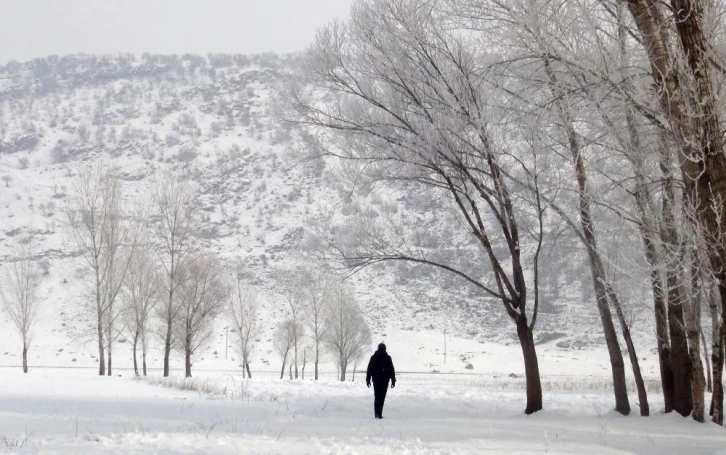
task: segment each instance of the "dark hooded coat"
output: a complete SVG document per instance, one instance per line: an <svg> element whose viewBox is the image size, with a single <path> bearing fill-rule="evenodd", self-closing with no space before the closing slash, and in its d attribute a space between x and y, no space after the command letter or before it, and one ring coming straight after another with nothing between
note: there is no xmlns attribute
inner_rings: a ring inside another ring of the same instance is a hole
<svg viewBox="0 0 726 455"><path fill-rule="evenodd" d="M396 382L394 366L391 357L387 354L385 344L381 344L376 352L371 356L367 370L366 382L370 382L372 378L374 383L380 382L388 384L389 379L393 385Z"/></svg>
<svg viewBox="0 0 726 455"><path fill-rule="evenodd" d="M370 387L372 379L374 388L374 413L376 418L383 418L382 413L388 388L389 380L391 381L391 386L395 387L396 378L395 377L395 371L391 357L387 354L385 344L381 343L376 351L371 358L367 369L366 384Z"/></svg>

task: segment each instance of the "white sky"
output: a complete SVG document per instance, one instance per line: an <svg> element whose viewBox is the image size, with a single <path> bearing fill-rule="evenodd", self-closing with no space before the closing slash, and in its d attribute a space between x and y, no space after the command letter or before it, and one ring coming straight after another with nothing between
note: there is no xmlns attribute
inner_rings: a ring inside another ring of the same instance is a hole
<svg viewBox="0 0 726 455"><path fill-rule="evenodd" d="M314 37L317 28L335 17L346 18L352 0L0 0L0 65L12 60L22 61L54 54L60 55L80 52L96 54L127 52L138 54L145 52L160 53L193 53L222 52L231 53L288 52L304 49Z"/></svg>

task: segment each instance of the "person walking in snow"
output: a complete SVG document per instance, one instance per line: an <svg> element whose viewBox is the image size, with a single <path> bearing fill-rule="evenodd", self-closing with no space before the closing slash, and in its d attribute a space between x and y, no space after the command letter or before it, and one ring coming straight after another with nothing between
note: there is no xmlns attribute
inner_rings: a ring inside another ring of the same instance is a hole
<svg viewBox="0 0 726 455"><path fill-rule="evenodd" d="M377 350L371 357L368 365L366 379L366 385L370 388L372 379L374 388L374 408L375 418L379 419L383 418L382 412L388 388L389 380L391 381L391 388L394 388L396 383L395 371L391 357L386 353L386 344L380 343Z"/></svg>

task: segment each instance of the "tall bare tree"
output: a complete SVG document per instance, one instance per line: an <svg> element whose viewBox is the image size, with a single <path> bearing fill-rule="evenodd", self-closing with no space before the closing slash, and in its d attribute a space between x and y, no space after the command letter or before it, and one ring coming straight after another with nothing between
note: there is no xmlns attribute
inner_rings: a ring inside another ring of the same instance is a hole
<svg viewBox="0 0 726 455"><path fill-rule="evenodd" d="M198 255L189 259L180 270L179 302L179 311L173 322L174 337L178 340L177 348L185 355L185 377L192 377L191 369L194 355L201 348L207 345L213 334L213 326L215 319L223 310L229 294L220 266L214 258L208 255Z"/></svg>
<svg viewBox="0 0 726 455"><path fill-rule="evenodd" d="M113 339L109 339L108 334L115 334L114 325L117 313L115 303L120 290L139 237L139 222L125 212L121 183L114 171L101 163L94 167L81 171L74 182L73 189L66 211L71 228L72 235L84 261L92 269L91 280L92 307L95 315L99 354L99 375L106 374L106 360L103 349L111 346ZM107 373L111 374L110 366Z"/></svg>
<svg viewBox="0 0 726 455"><path fill-rule="evenodd" d="M318 381L319 377L320 347L329 328L330 321L328 317L327 318L332 281L321 274L310 282L308 286L304 311L305 320L308 327L313 345L314 359L314 379Z"/></svg>
<svg viewBox="0 0 726 455"><path fill-rule="evenodd" d="M33 241L31 237L25 242L18 245L15 260L8 265L8 270L4 272L6 285L0 292L4 309L9 315L17 330L22 342L22 364L24 373L28 373L28 354L33 338L33 330L36 322L40 302L38 294L38 289L40 282L40 274L33 257Z"/></svg>
<svg viewBox="0 0 726 455"><path fill-rule="evenodd" d="M273 346L276 352L280 357L282 361L280 379L284 378L285 369L290 351L294 348L296 334L302 330L301 324L297 323L298 327L295 327L296 324L289 318L280 322L276 328L273 337Z"/></svg>
<svg viewBox="0 0 726 455"><path fill-rule="evenodd" d="M363 0L355 2L349 23L334 23L321 30L306 57L304 81L289 92L292 108L288 119L303 127L335 133L335 144L322 144L326 152L360 164L362 179L393 185L400 181L432 193L432 197L446 196L459 215L466 234L473 236L479 256L490 268L466 264L400 242L401 237L415 235L415 229L395 229L372 239L344 238L336 231L323 240L349 267L360 268L384 261L404 261L436 267L458 276L501 303L514 325L522 348L527 386L527 414L542 409L542 390L533 332L538 312L538 260L544 230L542 220L543 207L537 190L537 170L519 155L532 152L512 143L514 137L521 138L521 130L508 108L497 109L504 95L486 77L492 76L485 55L478 55L465 36L438 25L438 2ZM513 197L512 188L518 186L506 174L519 174L535 191L523 198ZM522 221L535 229L522 231Z"/></svg>
<svg viewBox="0 0 726 455"><path fill-rule="evenodd" d="M160 243L157 251L162 267L162 273L161 286L164 291L164 297L157 306L157 313L162 322L162 336L164 344L163 374L165 378L169 375L169 363L171 350L174 344L173 335L173 326L176 315L180 308L176 294L177 290L182 283L179 275L184 263L193 247L193 215L195 196L195 190L188 180L166 171L157 180L153 197L154 208L158 217L158 221L155 225Z"/></svg>
<svg viewBox="0 0 726 455"><path fill-rule="evenodd" d="M305 274L294 271L286 270L279 273L278 285L281 287L284 305L289 318L292 322L291 328L295 330L292 338L293 342L292 351L293 356L291 366L294 370L294 379L299 378L299 363L298 358L300 345L305 335L305 327L302 323L304 319L306 302L306 293L309 285L308 278Z"/></svg>
<svg viewBox="0 0 726 455"><path fill-rule="evenodd" d="M230 287L230 291L228 299L228 317L237 337L237 344L240 355L242 359L243 377L244 379L246 370L247 377L251 378L251 373L249 365L250 357L255 345L256 340L259 335L258 311L257 294L253 289L245 288L242 282L242 278L238 273L235 285Z"/></svg>
<svg viewBox="0 0 726 455"><path fill-rule="evenodd" d="M338 284L332 290L327 314L329 329L324 336L323 340L327 349L336 360L340 375L340 381L346 381L346 372L349 366L361 358L372 343L371 332L352 293L344 285Z"/></svg>
<svg viewBox="0 0 726 455"><path fill-rule="evenodd" d="M159 278L157 270L154 266L154 261L146 251L138 250L132 259L125 279L123 292L125 301L123 318L125 326L132 344L134 372L138 377L139 371L137 357L137 349L140 342L142 353L142 375L147 376L147 356L150 333L151 319L159 296Z"/></svg>

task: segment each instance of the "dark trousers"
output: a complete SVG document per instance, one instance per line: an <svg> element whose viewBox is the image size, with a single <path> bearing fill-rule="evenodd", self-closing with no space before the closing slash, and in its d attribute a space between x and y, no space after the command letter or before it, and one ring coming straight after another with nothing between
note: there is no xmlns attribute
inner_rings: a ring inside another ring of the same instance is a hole
<svg viewBox="0 0 726 455"><path fill-rule="evenodd" d="M374 411L376 417L382 417L382 412L388 388L389 380L379 380L373 379L374 393Z"/></svg>

